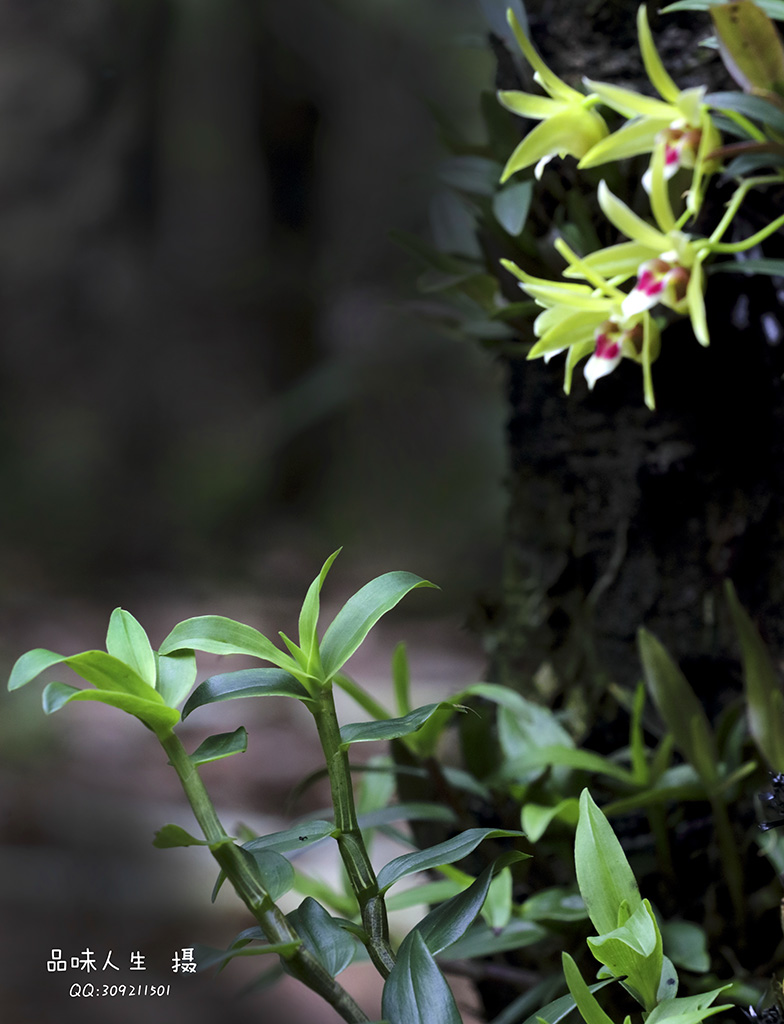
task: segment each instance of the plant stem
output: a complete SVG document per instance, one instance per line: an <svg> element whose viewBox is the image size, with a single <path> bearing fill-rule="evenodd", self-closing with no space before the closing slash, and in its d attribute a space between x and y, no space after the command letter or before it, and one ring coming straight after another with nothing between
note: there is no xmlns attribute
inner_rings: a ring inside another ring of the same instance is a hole
<svg viewBox="0 0 784 1024"><path fill-rule="evenodd" d="M384 978L388 976L395 962L389 941L389 933L386 907L357 820L347 751L342 744L331 686L327 686L320 692L316 701L308 705L314 716L326 763L332 796L339 851L358 902L362 919L367 935L367 948L372 961Z"/></svg>
<svg viewBox="0 0 784 1024"><path fill-rule="evenodd" d="M271 944L292 944L291 952L280 954L288 972L327 1001L343 1019L351 1024L358 1024L370 1020L353 999L305 947L294 929L272 899L259 878L252 858L234 842L224 829L195 766L176 734L159 737L172 765L179 776L183 789L215 859L236 891L256 920Z"/></svg>

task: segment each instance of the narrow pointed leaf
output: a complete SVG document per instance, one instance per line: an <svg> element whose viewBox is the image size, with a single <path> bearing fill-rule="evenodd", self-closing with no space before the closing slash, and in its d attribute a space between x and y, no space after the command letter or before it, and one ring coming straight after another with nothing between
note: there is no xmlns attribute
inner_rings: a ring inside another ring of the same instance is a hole
<svg viewBox="0 0 784 1024"><path fill-rule="evenodd" d="M564 952L562 956L563 971L571 994L582 1017L586 1024L613 1024L612 1020L601 1007L582 977L576 963L568 953Z"/></svg>
<svg viewBox="0 0 784 1024"><path fill-rule="evenodd" d="M575 866L580 892L591 920L599 934L611 932L617 928L620 905L625 902L632 914L642 903L637 883L619 842L606 818L585 788L580 796L580 814L575 837Z"/></svg>
<svg viewBox="0 0 784 1024"><path fill-rule="evenodd" d="M499 933L483 921L479 921L472 925L463 937L442 951L440 958L442 962L492 956L497 953L520 949L541 941L548 935L548 930L537 923L525 920L514 919Z"/></svg>
<svg viewBox="0 0 784 1024"><path fill-rule="evenodd" d="M784 698L780 681L760 636L738 599L732 583L727 580L725 588L736 632L741 645L744 676L747 698L747 712L749 731L771 767L778 772L784 767Z"/></svg>
<svg viewBox="0 0 784 1024"><path fill-rule="evenodd" d="M579 815L579 801L573 797L567 797L554 806L540 805L528 802L524 803L521 815L521 828L531 844L537 842L545 832L553 820L561 820L570 825L576 825Z"/></svg>
<svg viewBox="0 0 784 1024"><path fill-rule="evenodd" d="M423 938L427 947L434 956L460 939L479 914L488 895L493 877L497 875L509 865L529 856L518 851L509 851L497 858L474 880L470 886L433 910L416 926Z"/></svg>
<svg viewBox="0 0 784 1024"><path fill-rule="evenodd" d="M418 708L402 717L369 722L351 723L341 727L340 732L342 743L345 747L356 742L386 741L399 738L415 732L420 727L439 709L452 707L448 702L440 702Z"/></svg>
<svg viewBox="0 0 784 1024"><path fill-rule="evenodd" d="M131 667L149 685L154 687L156 682L156 672L155 657L146 632L134 616L121 608L116 608L111 615L106 640L107 652Z"/></svg>
<svg viewBox="0 0 784 1024"><path fill-rule="evenodd" d="M410 673L405 642L400 642L395 648L391 661L391 669L396 705L400 715L406 715L412 710L410 698Z"/></svg>
<svg viewBox="0 0 784 1024"><path fill-rule="evenodd" d="M244 727L240 726L236 731L226 733L216 734L205 739L190 756L192 763L197 765L219 760L237 753L243 753L247 750L248 738L247 733Z"/></svg>
<svg viewBox="0 0 784 1024"><path fill-rule="evenodd" d="M300 824L291 828L253 839L243 844L243 848L252 852L257 850L268 849L281 854L301 849L332 835L336 830L334 822L323 820L312 820Z"/></svg>
<svg viewBox="0 0 784 1024"><path fill-rule="evenodd" d="M163 849L192 846L197 845L209 845L208 841L203 839L199 839L193 836L184 829L174 824L168 824L156 831L154 840L152 845L159 849Z"/></svg>
<svg viewBox="0 0 784 1024"><path fill-rule="evenodd" d="M287 916L305 946L322 964L331 977L337 977L352 961L357 951L357 941L314 899L307 897L298 908Z"/></svg>
<svg viewBox="0 0 784 1024"><path fill-rule="evenodd" d="M449 987L419 932L414 928L400 946L396 963L385 983L382 998L382 1014L389 1024L461 1024L461 1018Z"/></svg>
<svg viewBox="0 0 784 1024"><path fill-rule="evenodd" d="M569 993L552 1001L526 1019L522 1024L536 1024L542 1020L547 1024L557 1024L576 1008L576 1003L573 995ZM615 979L607 979L600 982L587 986L591 994L612 983ZM517 1024L516 1017L513 1024ZM497 1020L492 1023L497 1024Z"/></svg>
<svg viewBox="0 0 784 1024"><path fill-rule="evenodd" d="M429 848L395 858L383 867L378 874L379 888L384 891L401 878L409 874L446 864L451 864L467 856L486 838L519 837L523 835L519 831L485 828L475 828L467 830L459 835Z"/></svg>
<svg viewBox="0 0 784 1024"><path fill-rule="evenodd" d="M161 703L114 690L82 689L54 681L46 687L43 694L43 706L46 713L51 714L72 701L94 701L118 708L140 719L158 734L167 733L180 719L179 712Z"/></svg>
<svg viewBox="0 0 784 1024"><path fill-rule="evenodd" d="M320 593L325 579L333 563L339 554L341 549L333 552L325 562L319 574L309 587L299 617L299 645L307 658L311 658L318 645L317 628L320 609Z"/></svg>
<svg viewBox="0 0 784 1024"><path fill-rule="evenodd" d="M396 606L411 590L435 585L409 572L391 572L372 580L351 597L339 612L327 630L321 644L322 666L327 680L334 676L357 649L375 624L384 614Z"/></svg>
<svg viewBox="0 0 784 1024"><path fill-rule="evenodd" d="M21 656L14 665L8 684L9 690L14 690L26 684L50 667L57 664L65 664L84 679L101 689L133 694L155 702L162 703L162 699L152 686L145 682L134 669L122 661L104 651L90 651L71 656L63 656L44 649L35 649Z"/></svg>
<svg viewBox="0 0 784 1024"><path fill-rule="evenodd" d="M211 677L201 683L191 695L183 708L183 719L198 707L235 698L267 696L284 696L306 701L310 700L308 693L302 685L289 673L280 669L264 668L242 670Z"/></svg>
<svg viewBox="0 0 784 1024"><path fill-rule="evenodd" d="M524 919L534 921L572 921L585 920L588 916L583 899L576 890L558 887L553 887L542 891L526 899L521 908L521 912Z"/></svg>
<svg viewBox="0 0 784 1024"><path fill-rule="evenodd" d="M638 633L638 646L647 688L669 730L673 734L676 746L707 783L714 783L717 779L717 756L710 725L704 710L684 676L660 642L646 630L640 629Z"/></svg>
<svg viewBox="0 0 784 1024"><path fill-rule="evenodd" d="M282 652L266 637L254 628L223 616L207 615L188 619L176 625L160 646L160 653L167 654L177 650L188 649L223 655L243 654L269 661L281 668L296 668L297 664L291 657Z"/></svg>

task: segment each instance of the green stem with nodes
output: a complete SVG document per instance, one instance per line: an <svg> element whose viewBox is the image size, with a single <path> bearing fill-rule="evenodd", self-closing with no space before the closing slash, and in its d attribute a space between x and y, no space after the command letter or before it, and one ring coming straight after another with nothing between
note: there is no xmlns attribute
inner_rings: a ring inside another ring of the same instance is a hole
<svg viewBox="0 0 784 1024"><path fill-rule="evenodd" d="M347 751L342 743L331 686L323 688L314 703L308 705L314 716L326 763L332 796L339 851L358 902L367 937L366 944L371 960L383 977L387 977L396 961L390 945L386 906L377 881L357 819Z"/></svg>
<svg viewBox="0 0 784 1024"><path fill-rule="evenodd" d="M271 944L291 947L288 952L279 952L287 972L325 999L343 1019L351 1024L369 1021L368 1017L345 990L304 946L300 938L260 881L251 857L237 845L224 829L195 766L176 735L170 733L159 738L172 766L179 776L183 789L215 859L239 896L253 915Z"/></svg>
<svg viewBox="0 0 784 1024"><path fill-rule="evenodd" d="M728 204L725 212L721 220L709 238L712 252L735 251L744 251L741 249L725 249L719 241L729 227L746 195L753 188L769 184L782 183L781 175L767 175L747 179L736 190ZM763 239L757 237L764 232L763 238L777 228L770 225L753 237L740 243L733 243L749 248L758 241Z"/></svg>

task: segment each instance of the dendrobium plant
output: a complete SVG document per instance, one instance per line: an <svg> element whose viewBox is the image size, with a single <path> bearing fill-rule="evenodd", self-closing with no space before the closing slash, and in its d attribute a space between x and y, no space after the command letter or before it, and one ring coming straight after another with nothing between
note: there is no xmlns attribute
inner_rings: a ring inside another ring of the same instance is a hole
<svg viewBox="0 0 784 1024"><path fill-rule="evenodd" d="M717 169L717 162L708 156L721 145L721 137L713 122L705 100L706 88L702 86L680 91L664 67L653 42L645 7L638 9L637 23L642 59L649 78L662 99L651 98L621 87L585 79L586 86L606 105L629 119L625 125L600 141L582 157L578 166L582 168L594 167L611 161L646 153L662 152L664 179L672 178L680 168L693 169L692 182L687 194L687 208L694 214L699 206L699 191L703 177ZM642 180L648 193L652 189L653 160Z"/></svg>
<svg viewBox="0 0 784 1024"><path fill-rule="evenodd" d="M533 277L508 260L501 261L506 268L519 279L520 285L544 310L535 321L534 330L538 340L528 354L529 359L543 357L547 361L560 352L568 350L565 374L564 391L570 392L574 367L586 354L590 356L584 367L584 375L591 390L597 380L611 372L626 357L642 365L645 385L645 402L653 409L653 391L650 372L651 364L658 355L660 346L659 328L647 309L624 310L625 294L578 258L561 239L555 245L573 269L591 283L555 282Z"/></svg>
<svg viewBox="0 0 784 1024"><path fill-rule="evenodd" d="M784 214L741 242L722 242L749 189L784 183L784 170L741 180L714 230L708 237L686 230L702 207L706 181L719 167L721 137L711 117L703 86L680 91L665 69L654 46L644 6L639 8L637 22L641 53L648 77L661 96L660 100L612 85L584 80L591 92L586 96L564 83L545 66L511 13L507 15L518 42L549 99L516 92L499 93L500 102L514 112L543 121L516 147L503 172L502 180L537 161L537 178L551 156L569 154L579 158L578 169L648 153L652 156L643 180L654 224L643 218L612 193L604 180L599 184L597 199L602 212L625 240L580 257L559 237L554 246L567 263L561 282L535 277L506 259L500 263L519 280L520 287L544 308L533 323L536 340L527 357L548 359L566 349L565 392L570 392L574 366L587 355L584 373L589 389L627 358L642 365L645 405L655 408L651 366L660 351L660 331L673 317L688 316L696 339L705 347L710 343L705 303L705 263L710 257L749 250L784 225ZM594 107L599 101L630 120L611 135ZM692 169L691 183L678 199L681 209L674 212L671 180L680 167ZM591 134L599 137L586 149ZM774 118L778 108L769 104Z"/></svg>

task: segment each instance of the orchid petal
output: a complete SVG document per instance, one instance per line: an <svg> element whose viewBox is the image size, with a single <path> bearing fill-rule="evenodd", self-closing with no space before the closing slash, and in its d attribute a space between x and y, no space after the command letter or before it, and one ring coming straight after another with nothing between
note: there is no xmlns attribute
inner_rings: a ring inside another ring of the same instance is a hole
<svg viewBox="0 0 784 1024"><path fill-rule="evenodd" d="M644 221L624 203L612 194L603 179L599 184L598 191L599 204L605 215L615 227L630 239L640 242L658 253L664 252L671 247L671 242L667 236Z"/></svg>
<svg viewBox="0 0 784 1024"><path fill-rule="evenodd" d="M666 146L661 142L654 149L650 168L651 172L650 191L651 208L655 219L659 227L663 232L668 233L675 229L675 219L670 202L669 193L666 182L665 164Z"/></svg>
<svg viewBox="0 0 784 1024"><path fill-rule="evenodd" d="M631 118L643 117L670 123L678 116L678 109L672 104L619 86L584 78L584 83L591 93L598 95L605 104L625 116Z"/></svg>
<svg viewBox="0 0 784 1024"><path fill-rule="evenodd" d="M594 338L594 333L597 327L606 317L606 312L579 312L563 320L543 335L529 352L527 358L532 359L550 352L560 351L571 346Z"/></svg>
<svg viewBox="0 0 784 1024"><path fill-rule="evenodd" d="M602 139L588 151L578 164L579 168L583 169L649 152L654 148L658 134L669 127L671 119L652 119L646 118L629 122L617 131Z"/></svg>
<svg viewBox="0 0 784 1024"><path fill-rule="evenodd" d="M497 97L502 106L514 113L527 118L538 120L548 118L560 112L565 108L563 102L549 97L539 96L518 91L498 91Z"/></svg>
<svg viewBox="0 0 784 1024"><path fill-rule="evenodd" d="M505 167L500 180L504 182L515 172L538 162L544 157L553 155L581 157L604 136L607 130L603 120L593 111L583 108L570 107L562 110L534 127L515 149Z"/></svg>
<svg viewBox="0 0 784 1024"><path fill-rule="evenodd" d="M680 91L665 69L657 52L649 26L645 6L641 5L638 10L637 25L641 52L646 71L651 82L663 98L672 103L677 103Z"/></svg>
<svg viewBox="0 0 784 1024"><path fill-rule="evenodd" d="M658 330L655 326L650 316L645 316L643 323L643 344L641 356L644 386L644 400L647 407L651 410L655 410L655 400L652 380L651 365L658 354ZM657 350L654 352L654 331Z"/></svg>
<svg viewBox="0 0 784 1024"><path fill-rule="evenodd" d="M578 362L592 351L595 346L595 342L593 338L591 339L569 347L565 368L564 391L567 395L570 394L573 371Z"/></svg>
<svg viewBox="0 0 784 1024"><path fill-rule="evenodd" d="M692 327L696 338L701 345L708 346L710 341L704 299L704 282L702 268L702 263L707 253L704 249L696 258L692 267L686 296Z"/></svg>
<svg viewBox="0 0 784 1024"><path fill-rule="evenodd" d="M585 365L583 372L588 385L589 390L593 390L596 381L612 372L621 361L622 357L621 349L619 344L617 354L614 358L599 357L594 353Z"/></svg>
<svg viewBox="0 0 784 1024"><path fill-rule="evenodd" d="M593 271L606 278L629 277L636 274L639 264L658 255L659 249L653 250L648 246L636 241L630 241L621 243L596 251L583 258L582 263ZM564 276L571 278L580 276L579 267L571 266L564 271Z"/></svg>
<svg viewBox="0 0 784 1024"><path fill-rule="evenodd" d="M507 13L507 20L524 55L538 76L538 80L544 89L552 96L570 102L581 101L585 98L581 93L570 87L551 71L545 64L532 45L511 9Z"/></svg>
<svg viewBox="0 0 784 1024"><path fill-rule="evenodd" d="M681 92L677 100L677 106L684 120L690 125L695 126L699 124L701 120L701 115L704 104L704 100L707 90L706 86L700 86L687 89Z"/></svg>

